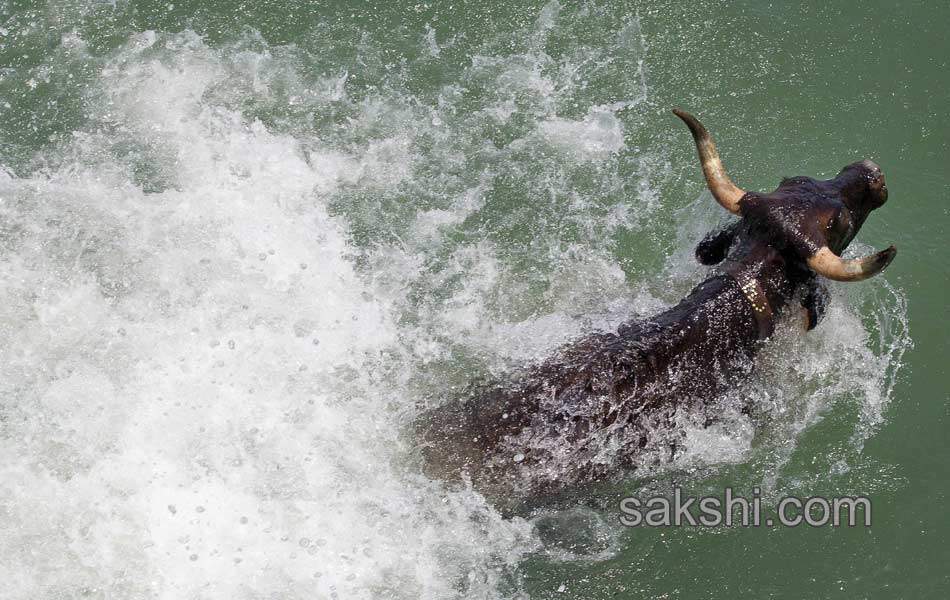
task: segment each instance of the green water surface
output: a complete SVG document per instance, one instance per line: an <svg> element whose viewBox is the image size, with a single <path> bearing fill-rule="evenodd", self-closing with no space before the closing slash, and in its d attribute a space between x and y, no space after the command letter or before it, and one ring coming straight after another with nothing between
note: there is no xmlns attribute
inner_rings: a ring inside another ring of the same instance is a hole
<svg viewBox="0 0 950 600"><path fill-rule="evenodd" d="M946 598L950 592L950 397L947 390L947 337L945 300L950 272L946 252L950 199L950 3L884 1L822 2L680 2L656 1L557 4L559 25L540 43L553 61L587 52L602 67L589 70L585 84L557 97L555 112L566 119L582 119L591 105L636 100L636 104L617 113L624 126L625 146L606 171L617 180L607 185L605 171L570 171L563 180L593 199L592 211L636 199L635 181L648 182L661 206L637 232L612 232L604 242L632 285L658 289L665 258L677 248L676 217L696 200L703 186L686 131L668 110L676 105L699 114L713 133L734 180L747 189L771 189L781 177L802 174L827 178L855 159L874 158L886 174L891 200L864 225L859 241L879 249L894 243L900 251L885 278L906 297L912 347L903 356L883 421L851 459L851 468L839 473L823 458L847 443L850 425L832 415L799 436L789 467L812 495L869 494L874 504L872 528L776 528L658 529L621 532L620 551L600 559L561 561L529 556L506 589L536 598ZM355 97L389 85L423 107L437 105L446 85L466 88L454 101L461 161L426 162L429 192L438 173L451 172L447 187L471 185L486 164L501 174L479 224L459 236L488 234L521 265L528 287L544 288L544 269L516 249L556 230L566 241L586 236L539 218L537 230L509 216L545 196L524 171L547 162L530 151L512 155L504 166L477 149L484 139L499 147L520 136L517 118L504 130L466 119L466 107L478 108L490 91L467 71L475 54L529 51L549 3L525 1L363 2L327 1L197 2L193 0L120 0L114 3L0 1L4 33L0 40L0 162L20 175L44 167L39 156L88 122L84 86L94 80L103 60L137 32L194 30L213 46L228 44L252 28L268 48L301 48L301 74L348 73L347 85ZM342 147L354 141L336 127L351 117L343 108L303 115L278 98L262 102L223 92L224 103L280 132L309 131ZM402 202L439 202L418 190L402 189L384 197L389 220L382 222L348 208L369 201L359 189L340 196L336 214L347 221L356 246L398 234ZM691 489L747 488L762 479L754 460L703 474L660 476L669 483L683 478ZM135 163L140 185L162 190L162 172L147 157ZM376 65L356 61L364 34L377 46ZM515 319L545 308L497 301ZM423 56L419 42L430 31L443 50L436 56ZM76 31L88 46L82 54L70 50L62 38ZM526 92L519 100L527 120L539 101ZM446 149L446 141L417 140L435 153ZM46 78L27 86L41 64L49 66ZM656 156L655 171L644 170L646 155Z"/></svg>

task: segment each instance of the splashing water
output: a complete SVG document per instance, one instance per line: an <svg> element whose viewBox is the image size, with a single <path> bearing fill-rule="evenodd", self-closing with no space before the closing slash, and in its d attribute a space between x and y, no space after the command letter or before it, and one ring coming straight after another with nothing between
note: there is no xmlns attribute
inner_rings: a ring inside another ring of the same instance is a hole
<svg viewBox="0 0 950 600"><path fill-rule="evenodd" d="M0 174L0 574L16 597L375 598L491 597L518 594L521 561L541 549L552 560L598 560L620 542L596 516L579 510L506 520L477 494L420 475L404 427L423 405L475 376L537 359L576 335L660 310L702 276L682 252L716 218L710 213L685 215L663 293L630 283L622 261L624 235L650 233L648 221L660 205L658 192L672 177L664 156L628 147L634 132L623 114L648 115L642 36L635 18L618 24L594 10L565 18L552 2L525 35L486 40L473 56L461 40L439 39L431 29L405 42L406 65L396 69L377 40L363 34L337 61L301 45L271 46L252 30L216 47L194 33L137 32L112 51L94 52L76 32L64 33L51 66L80 65L91 83L84 90L85 121ZM777 473L790 454L782 445L845 399L859 407L853 442L859 445L880 421L907 338L902 295L883 283L863 291L841 290L827 324L807 339L783 329L764 356L760 374L747 390L766 415L765 460ZM703 415L679 414L685 452L656 462L666 468L749 460L754 428L734 397L713 408L726 415L714 429L701 426ZM544 533L551 522L577 523L609 541L568 552ZM611 46L578 43L557 54L548 42L570 34L580 21L607 31ZM618 69L629 75L622 84L610 79Z"/></svg>

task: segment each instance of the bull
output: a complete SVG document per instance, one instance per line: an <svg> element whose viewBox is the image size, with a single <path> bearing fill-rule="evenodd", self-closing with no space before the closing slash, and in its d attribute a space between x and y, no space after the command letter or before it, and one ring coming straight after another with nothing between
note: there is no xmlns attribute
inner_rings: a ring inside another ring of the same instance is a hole
<svg viewBox="0 0 950 600"><path fill-rule="evenodd" d="M496 500L505 501L561 491L568 486L597 482L634 468L651 435L680 406L706 403L745 381L753 371L756 352L774 331L776 318L785 311L800 309L806 331L815 327L822 318L830 296L822 280L859 281L880 273L895 257L895 247L855 260L840 257L872 211L886 203L888 193L884 176L877 164L867 159L847 165L832 179L822 181L802 176L786 178L770 193L748 192L736 186L726 174L716 148L705 127L690 113L677 109L672 111L689 126L708 187L718 204L740 219L704 237L695 250L700 264L719 267L675 306L649 319L627 321L614 332L597 332L564 345L546 360L518 371L503 381L472 386L460 395L421 415L414 424L426 474L437 478L469 481L475 489Z"/></svg>

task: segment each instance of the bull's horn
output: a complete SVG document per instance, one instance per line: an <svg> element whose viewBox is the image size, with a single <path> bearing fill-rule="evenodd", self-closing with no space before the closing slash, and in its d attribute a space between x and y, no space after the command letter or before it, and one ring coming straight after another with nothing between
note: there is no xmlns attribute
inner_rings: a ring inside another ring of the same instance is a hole
<svg viewBox="0 0 950 600"><path fill-rule="evenodd" d="M745 195L745 191L733 184L726 174L714 144L704 126L691 114L679 109L673 109L673 113L684 121L690 130L695 142L707 184L711 192L720 205L733 214L739 214L739 200Z"/></svg>
<svg viewBox="0 0 950 600"><path fill-rule="evenodd" d="M871 277L879 273L890 264L896 254L896 248L892 246L875 254L856 259L843 259L832 252L829 247L825 246L807 260L808 266L816 272L830 279L838 281L860 281Z"/></svg>

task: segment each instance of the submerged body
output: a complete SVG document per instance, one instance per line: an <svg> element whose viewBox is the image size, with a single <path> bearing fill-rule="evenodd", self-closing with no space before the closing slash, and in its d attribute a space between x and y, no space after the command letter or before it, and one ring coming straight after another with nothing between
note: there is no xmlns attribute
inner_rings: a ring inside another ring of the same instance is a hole
<svg viewBox="0 0 950 600"><path fill-rule="evenodd" d="M471 391L468 396L440 407L423 418L420 432L426 443L423 450L429 475L442 477L465 474L478 490L496 499L513 492L520 498L531 497L566 486L601 479L614 470L631 467L636 456L650 443L650 433L663 428L673 406L683 403L700 402L734 385L750 372L757 335L756 326L736 281L727 275L706 280L677 306L647 321L626 323L614 333L596 333L559 349L552 358L501 383Z"/></svg>
<svg viewBox="0 0 950 600"><path fill-rule="evenodd" d="M615 332L593 334L560 348L549 360L514 375L510 380L471 390L468 395L439 407L422 418L418 430L425 442L423 452L429 475L443 477L464 474L478 490L496 499L512 493L519 498L534 497L576 484L602 480L615 472L632 470L643 450L659 439L668 444L668 421L676 408L705 403L739 384L752 373L754 355L761 337L751 300L743 293L737 275L720 274L701 283L677 305L650 319L625 323ZM773 308L780 310L794 285L775 269L764 288Z"/></svg>
<svg viewBox="0 0 950 600"><path fill-rule="evenodd" d="M894 256L893 247L869 258L848 261L837 256L855 236L869 211L883 204L887 193L879 168L868 160L847 166L835 179L823 182L805 178L786 179L772 194L747 193L729 182L707 132L690 114L677 112L693 133L709 187L720 204L743 219L706 237L697 248L697 257L704 265L723 263L721 271L700 284L677 305L650 319L625 323L614 333L596 333L562 347L549 359L492 385L477 387L423 415L416 424L427 474L444 479L468 479L476 489L498 501L534 497L580 483L597 481L633 467L651 444L671 442L665 434L674 411L681 406L705 405L745 379L753 371L756 348L773 330L774 316L792 302L804 310L806 329L812 329L821 317L827 295L816 273L840 280L860 280L880 272Z"/></svg>

